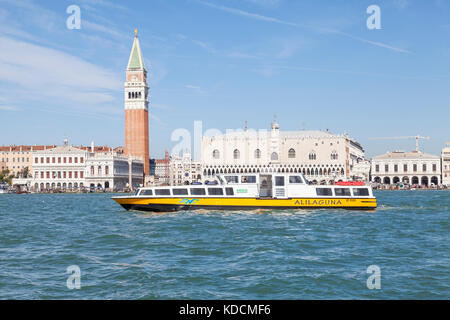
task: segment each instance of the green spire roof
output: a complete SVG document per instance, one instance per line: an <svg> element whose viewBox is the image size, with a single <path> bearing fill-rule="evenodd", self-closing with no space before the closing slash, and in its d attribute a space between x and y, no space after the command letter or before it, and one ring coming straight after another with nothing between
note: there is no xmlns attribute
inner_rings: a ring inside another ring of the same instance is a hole
<svg viewBox="0 0 450 320"><path fill-rule="evenodd" d="M131 53L129 60L128 67L127 69L145 69L144 64L140 47L139 41L136 34L134 41Z"/></svg>

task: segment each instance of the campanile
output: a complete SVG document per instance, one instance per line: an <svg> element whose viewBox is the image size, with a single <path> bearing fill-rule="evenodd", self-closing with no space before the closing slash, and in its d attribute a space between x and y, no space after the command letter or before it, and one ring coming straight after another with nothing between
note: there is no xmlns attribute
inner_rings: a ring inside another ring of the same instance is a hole
<svg viewBox="0 0 450 320"><path fill-rule="evenodd" d="M125 102L125 146L124 151L125 155L129 155L142 159L144 163L144 175L150 175L149 156L149 128L148 105L148 96L149 88L147 84L147 72L145 68L137 33L135 28L135 36L126 72L126 81L124 86Z"/></svg>

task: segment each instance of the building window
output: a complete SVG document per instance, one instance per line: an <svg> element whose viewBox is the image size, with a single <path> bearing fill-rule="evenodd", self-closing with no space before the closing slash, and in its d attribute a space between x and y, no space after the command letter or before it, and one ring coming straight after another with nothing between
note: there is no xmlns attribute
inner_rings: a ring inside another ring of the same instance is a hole
<svg viewBox="0 0 450 320"><path fill-rule="evenodd" d="M76 157L74 157L74 163L78 163L78 158Z"/></svg>
<svg viewBox="0 0 450 320"><path fill-rule="evenodd" d="M261 150L260 149L256 149L255 152L255 157L256 159L260 159L261 157Z"/></svg>
<svg viewBox="0 0 450 320"><path fill-rule="evenodd" d="M38 158L35 158L35 162L37 165L38 162Z"/></svg>
<svg viewBox="0 0 450 320"><path fill-rule="evenodd" d="M103 173L102 172L101 166L98 166L98 174L99 176Z"/></svg>
<svg viewBox="0 0 450 320"><path fill-rule="evenodd" d="M109 166L105 166L105 175L108 175L109 173Z"/></svg>
<svg viewBox="0 0 450 320"><path fill-rule="evenodd" d="M235 149L234 152L234 159L240 159L240 151L237 149Z"/></svg>
<svg viewBox="0 0 450 320"><path fill-rule="evenodd" d="M331 156L331 160L338 160L338 155L337 151L332 151Z"/></svg>
<svg viewBox="0 0 450 320"><path fill-rule="evenodd" d="M63 159L63 163L66 163L67 162L67 158L65 156Z"/></svg>
<svg viewBox="0 0 450 320"><path fill-rule="evenodd" d="M40 175L41 179L45 178L44 177L44 172L41 172Z"/></svg>
<svg viewBox="0 0 450 320"><path fill-rule="evenodd" d="M273 154L272 152L271 159L273 161L278 161L278 155L275 151Z"/></svg>
<svg viewBox="0 0 450 320"><path fill-rule="evenodd" d="M52 163L56 163L56 158L54 157L52 157Z"/></svg>
<svg viewBox="0 0 450 320"><path fill-rule="evenodd" d="M403 169L404 172L407 172L408 170L408 165L406 164L404 164Z"/></svg>
<svg viewBox="0 0 450 320"><path fill-rule="evenodd" d="M398 172L398 166L396 163L394 166L394 172Z"/></svg>
<svg viewBox="0 0 450 320"><path fill-rule="evenodd" d="M309 155L309 160L316 160L316 155L314 151L311 151Z"/></svg>
<svg viewBox="0 0 450 320"><path fill-rule="evenodd" d="M72 177L72 172L70 171L69 170L68 175L69 179L73 178Z"/></svg>
<svg viewBox="0 0 450 320"><path fill-rule="evenodd" d="M432 167L433 172L436 172L437 170L437 165L435 164L433 164Z"/></svg>
<svg viewBox="0 0 450 320"><path fill-rule="evenodd" d="M416 172L417 172L417 164L413 164L413 171Z"/></svg>
<svg viewBox="0 0 450 320"><path fill-rule="evenodd" d="M290 149L288 153L288 157L291 159L295 159L296 157L296 151L294 149Z"/></svg>
<svg viewBox="0 0 450 320"><path fill-rule="evenodd" d="M80 163L84 163L84 158L82 157L80 157Z"/></svg>
<svg viewBox="0 0 450 320"><path fill-rule="evenodd" d="M385 172L389 172L389 165L385 165Z"/></svg>
<svg viewBox="0 0 450 320"><path fill-rule="evenodd" d="M58 163L61 163L61 157L58 157Z"/></svg>
<svg viewBox="0 0 450 320"><path fill-rule="evenodd" d="M72 163L72 157L69 157L68 160L69 163Z"/></svg>
<svg viewBox="0 0 450 320"><path fill-rule="evenodd" d="M214 159L218 159L220 158L220 154L219 149L218 151L217 149L213 151L213 157Z"/></svg>
<svg viewBox="0 0 450 320"><path fill-rule="evenodd" d="M46 159L46 163L50 163L50 158L48 156Z"/></svg>
<svg viewBox="0 0 450 320"><path fill-rule="evenodd" d="M91 176L94 176L95 172L94 174L94 166L91 166Z"/></svg>
<svg viewBox="0 0 450 320"><path fill-rule="evenodd" d="M50 172L46 172L46 178L49 179L50 177Z"/></svg>
<svg viewBox="0 0 450 320"><path fill-rule="evenodd" d="M381 167L377 164L375 167L375 171L378 172L379 172L380 168Z"/></svg>
<svg viewBox="0 0 450 320"><path fill-rule="evenodd" d="M423 164L423 172L426 172L427 170L427 165L425 164Z"/></svg>
<svg viewBox="0 0 450 320"><path fill-rule="evenodd" d="M76 170L74 173L74 178L77 179L78 177L78 173Z"/></svg>
<svg viewBox="0 0 450 320"><path fill-rule="evenodd" d="M80 178L82 179L84 176L84 172L82 171L80 171Z"/></svg>

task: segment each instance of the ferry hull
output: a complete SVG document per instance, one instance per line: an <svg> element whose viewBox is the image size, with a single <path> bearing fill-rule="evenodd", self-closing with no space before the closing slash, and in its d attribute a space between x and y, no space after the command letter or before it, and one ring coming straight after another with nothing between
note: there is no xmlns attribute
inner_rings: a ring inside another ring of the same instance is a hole
<svg viewBox="0 0 450 320"><path fill-rule="evenodd" d="M306 198L284 199L267 199L245 198L164 198L121 197L112 198L125 209L130 210L158 212L172 212L176 211L205 209L210 210L244 210L267 209L275 210L284 209L312 209L335 208L358 210L374 210L377 206L376 198L363 198L359 199L349 198Z"/></svg>

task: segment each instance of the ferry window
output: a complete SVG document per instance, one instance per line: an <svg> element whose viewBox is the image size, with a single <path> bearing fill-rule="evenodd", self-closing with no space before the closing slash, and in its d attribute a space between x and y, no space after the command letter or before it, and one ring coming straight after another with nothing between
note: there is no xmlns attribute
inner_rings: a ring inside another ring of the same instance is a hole
<svg viewBox="0 0 450 320"><path fill-rule="evenodd" d="M153 191L151 190L144 190L139 194L142 195L148 195L152 196L153 195Z"/></svg>
<svg viewBox="0 0 450 320"><path fill-rule="evenodd" d="M170 197L170 189L156 189L155 192L156 195L162 195L164 196L169 195Z"/></svg>
<svg viewBox="0 0 450 320"><path fill-rule="evenodd" d="M330 188L316 188L316 192L318 196L332 196L332 189Z"/></svg>
<svg viewBox="0 0 450 320"><path fill-rule="evenodd" d="M173 194L174 195L188 195L188 189L174 189L172 190Z"/></svg>
<svg viewBox="0 0 450 320"><path fill-rule="evenodd" d="M135 196L138 196L140 191L140 189L137 189L135 193Z"/></svg>
<svg viewBox="0 0 450 320"><path fill-rule="evenodd" d="M226 195L231 196L235 195L234 194L234 189L232 188L226 188Z"/></svg>
<svg viewBox="0 0 450 320"><path fill-rule="evenodd" d="M223 195L223 189L221 188L208 188L208 194L212 196L215 195Z"/></svg>
<svg viewBox="0 0 450 320"><path fill-rule="evenodd" d="M191 195L206 195L206 190L203 188L192 188L191 191Z"/></svg>
<svg viewBox="0 0 450 320"><path fill-rule="evenodd" d="M350 189L348 188L335 188L335 195L338 196L351 196L350 191Z"/></svg>
<svg viewBox="0 0 450 320"><path fill-rule="evenodd" d="M285 186L285 178L283 177L275 177L275 185L278 186Z"/></svg>
<svg viewBox="0 0 450 320"><path fill-rule="evenodd" d="M294 184L302 184L303 182L300 176L290 176L289 179L289 183Z"/></svg>
<svg viewBox="0 0 450 320"><path fill-rule="evenodd" d="M239 183L238 176L226 176L225 178L228 184L229 183Z"/></svg>
<svg viewBox="0 0 450 320"><path fill-rule="evenodd" d="M241 179L241 183L256 183L256 176L242 176Z"/></svg>
<svg viewBox="0 0 450 320"><path fill-rule="evenodd" d="M354 191L353 192L354 196L369 196L369 190L366 188L356 188L352 190Z"/></svg>

